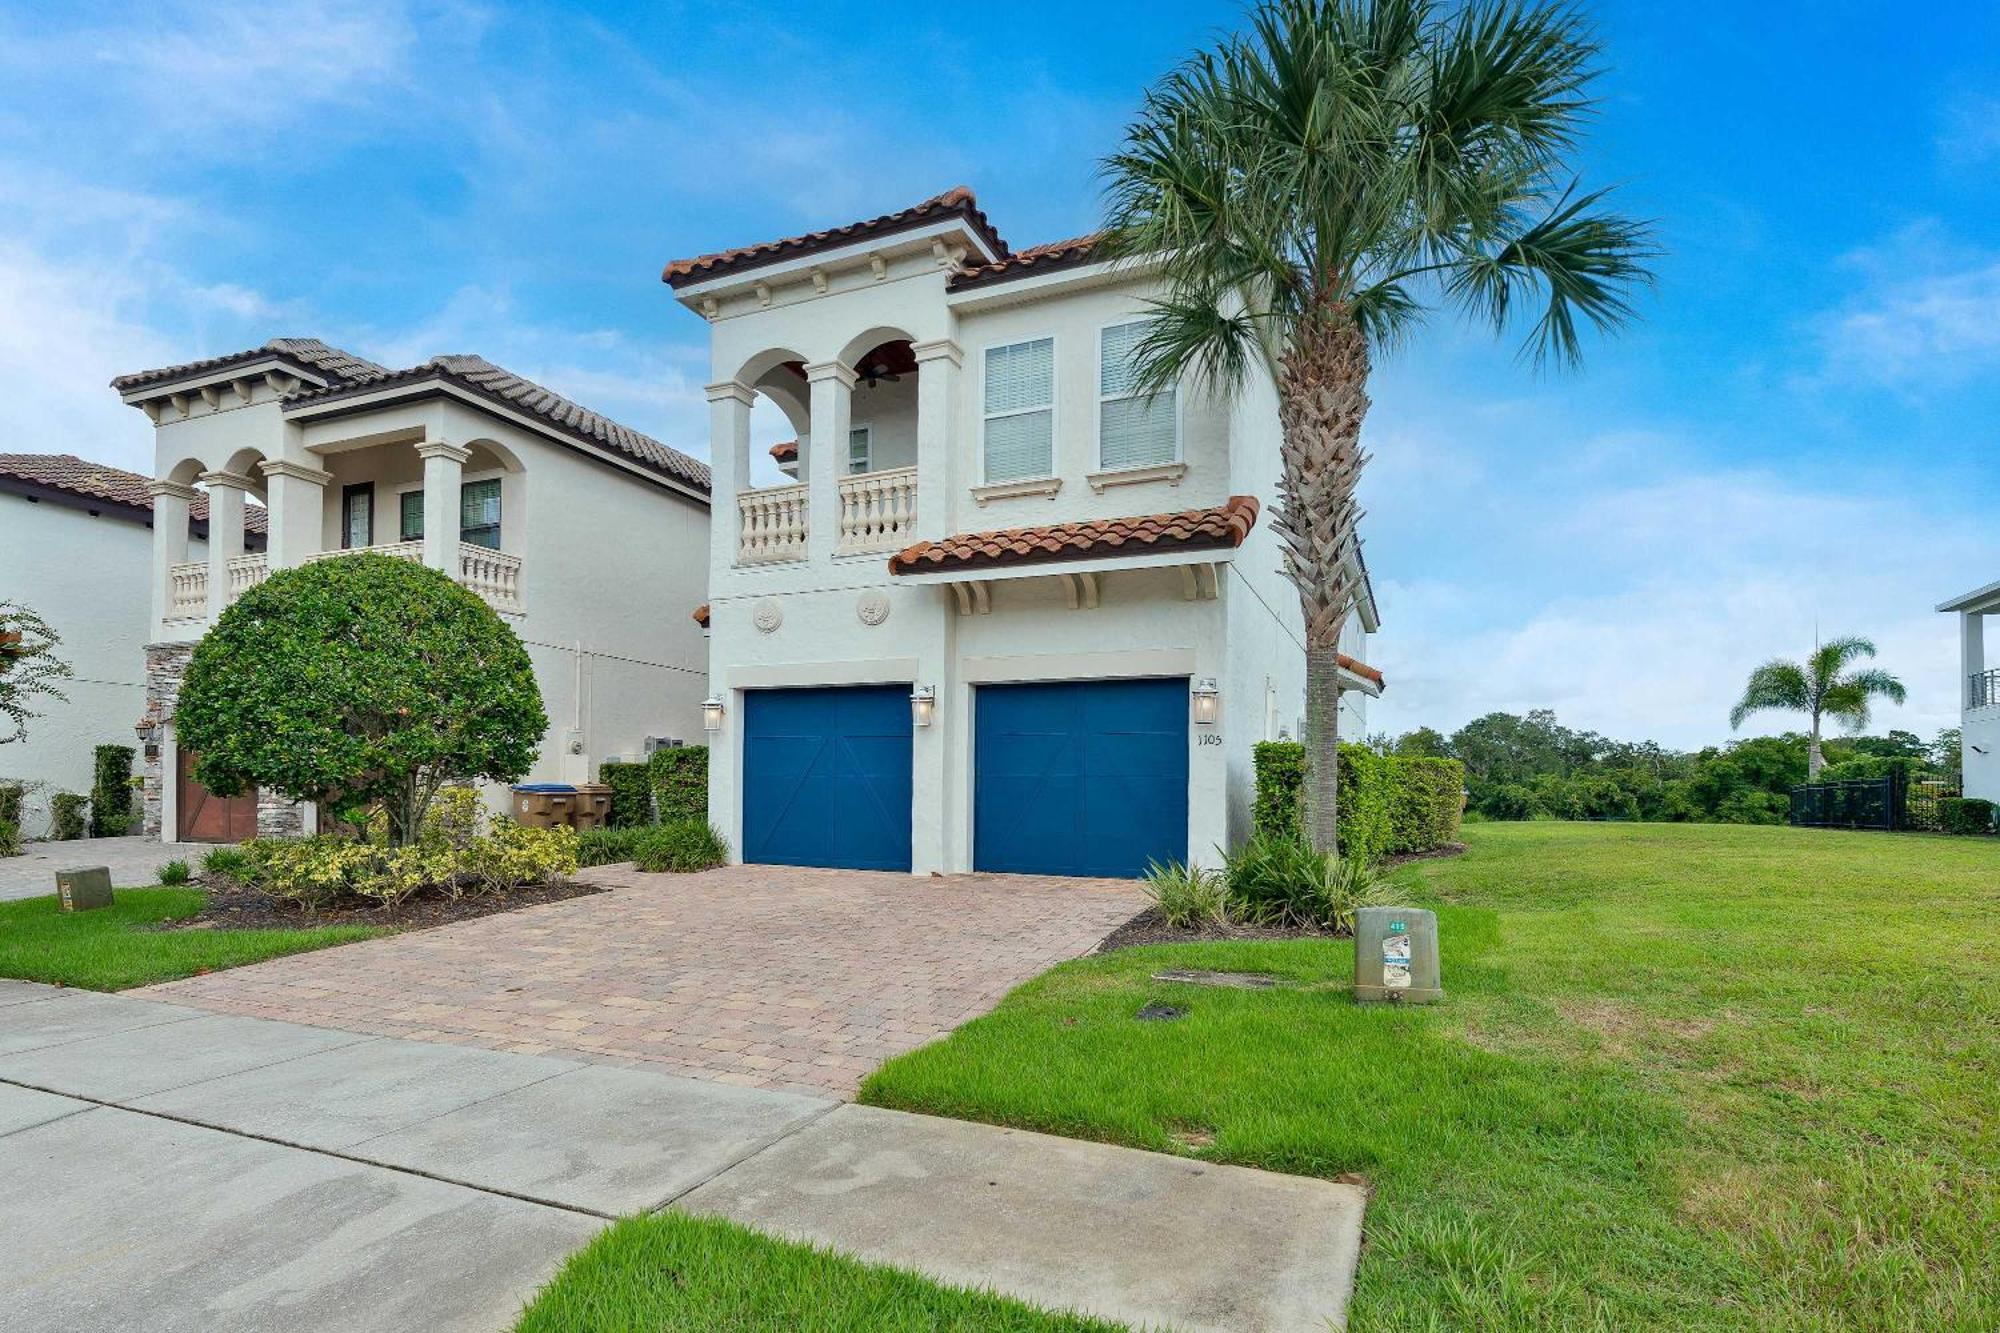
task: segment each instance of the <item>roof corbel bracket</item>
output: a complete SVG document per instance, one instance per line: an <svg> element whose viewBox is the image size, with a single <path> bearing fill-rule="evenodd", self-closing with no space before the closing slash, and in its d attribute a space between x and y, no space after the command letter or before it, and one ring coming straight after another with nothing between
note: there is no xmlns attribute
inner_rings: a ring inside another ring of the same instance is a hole
<svg viewBox="0 0 2000 1333"><path fill-rule="evenodd" d="M1089 571L1079 572L1074 576L1082 592L1083 609L1096 609L1099 605L1099 586L1097 573Z"/></svg>
<svg viewBox="0 0 2000 1333"><path fill-rule="evenodd" d="M185 393L173 393L168 396L168 400L180 418L186 419L190 413L190 400Z"/></svg>
<svg viewBox="0 0 2000 1333"><path fill-rule="evenodd" d="M703 296L701 303L701 309L704 317L712 321L718 317L720 312L720 302L714 295Z"/></svg>
<svg viewBox="0 0 2000 1333"><path fill-rule="evenodd" d="M1181 575L1183 600L1191 602L1198 600L1201 594L1200 582L1194 565L1180 565L1179 570Z"/></svg>
<svg viewBox="0 0 2000 1333"><path fill-rule="evenodd" d="M954 583L949 585L957 606L957 613L962 617L972 614L971 603L967 585L960 583Z"/></svg>
<svg viewBox="0 0 2000 1333"><path fill-rule="evenodd" d="M991 610L989 581L977 580L970 585L974 610L975 614L984 615L990 614Z"/></svg>
<svg viewBox="0 0 2000 1333"><path fill-rule="evenodd" d="M155 398L142 401L139 405L155 426L159 425L162 417L164 404L163 400Z"/></svg>
<svg viewBox="0 0 2000 1333"><path fill-rule="evenodd" d="M242 405L248 405L252 402L254 387L251 381L245 378L238 377L230 380L230 388Z"/></svg>
<svg viewBox="0 0 2000 1333"><path fill-rule="evenodd" d="M276 371L265 371L263 380L273 393L281 397L286 396L297 390L302 382L298 377Z"/></svg>
<svg viewBox="0 0 2000 1333"><path fill-rule="evenodd" d="M824 268L816 267L810 271L812 283L816 294L824 296L828 290L828 276Z"/></svg>
<svg viewBox="0 0 2000 1333"><path fill-rule="evenodd" d="M212 385L204 385L199 387L199 392L203 400L211 410L219 409L221 398L220 386Z"/></svg>
<svg viewBox="0 0 2000 1333"><path fill-rule="evenodd" d="M874 280L878 282L885 280L888 275L888 263L886 257L879 253L871 253L868 257Z"/></svg>
<svg viewBox="0 0 2000 1333"><path fill-rule="evenodd" d="M766 283L760 282L755 284L753 289L761 307L769 307L772 300L771 287Z"/></svg>
<svg viewBox="0 0 2000 1333"><path fill-rule="evenodd" d="M1201 582L1199 575L1205 572L1206 576L1206 590L1204 596L1205 600L1216 600L1219 595L1219 570L1217 565L1213 563L1197 566L1197 583Z"/></svg>

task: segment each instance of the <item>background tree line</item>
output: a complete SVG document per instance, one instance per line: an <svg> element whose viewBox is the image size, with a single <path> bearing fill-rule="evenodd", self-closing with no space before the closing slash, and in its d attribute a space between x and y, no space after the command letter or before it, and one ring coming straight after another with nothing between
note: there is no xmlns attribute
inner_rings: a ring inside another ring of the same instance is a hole
<svg viewBox="0 0 2000 1333"><path fill-rule="evenodd" d="M1524 716L1495 712L1474 720L1447 736L1428 726L1394 737L1371 737L1371 748L1394 755L1454 758L1464 763L1470 813L1497 821L1544 818L1776 824L1785 821L1790 787L1807 780L1812 738L1799 732L1740 740L1691 752L1670 749L1653 742L1627 742L1561 726L1552 710L1534 710ZM1949 728L1928 742L1908 731L1892 730L1885 735L1832 738L1822 741L1826 762L1821 781L1880 776L1893 766L1905 768L1913 778L1935 778L1957 783L1960 769L1960 732Z"/></svg>

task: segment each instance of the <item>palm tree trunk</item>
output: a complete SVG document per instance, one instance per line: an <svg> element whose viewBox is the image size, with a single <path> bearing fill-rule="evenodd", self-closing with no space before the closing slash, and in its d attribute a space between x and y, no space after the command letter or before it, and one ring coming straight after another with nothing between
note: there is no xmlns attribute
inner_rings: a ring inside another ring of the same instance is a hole
<svg viewBox="0 0 2000 1333"><path fill-rule="evenodd" d="M1365 460L1358 438L1370 403L1366 390L1371 363L1366 338L1341 309L1321 319L1303 321L1280 367L1278 383L1282 468L1274 527L1284 545L1286 572L1301 598L1307 671L1306 754L1307 827L1316 849L1337 852L1338 720L1338 644L1356 595L1357 568L1350 558L1360 513L1353 493Z"/></svg>
<svg viewBox="0 0 2000 1333"><path fill-rule="evenodd" d="M1808 758L1808 781L1816 781L1825 763L1821 745L1821 716L1815 712L1812 717Z"/></svg>

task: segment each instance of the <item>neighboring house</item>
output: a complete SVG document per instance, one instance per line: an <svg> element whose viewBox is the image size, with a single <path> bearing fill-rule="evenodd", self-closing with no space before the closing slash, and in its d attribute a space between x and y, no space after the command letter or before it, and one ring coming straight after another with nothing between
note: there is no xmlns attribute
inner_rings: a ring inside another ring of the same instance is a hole
<svg viewBox="0 0 2000 1333"><path fill-rule="evenodd" d="M103 744L132 744L131 726L144 707L143 648L148 641L148 572L151 566L153 510L147 477L67 454L0 454L0 596L35 609L62 638L58 654L72 669L74 677L58 683L68 702L44 696L23 740L0 746L0 780L24 780L31 785L24 803L23 831L36 838L50 831L49 797L57 791L88 793L93 782L93 749ZM207 500L201 497L178 516L183 529L178 540L206 558ZM263 512L249 509L245 514L239 552L264 548Z"/></svg>
<svg viewBox="0 0 2000 1333"><path fill-rule="evenodd" d="M642 753L650 737L684 739L697 731L706 683L701 634L685 620L685 605L705 586L701 563L708 546L709 469L686 456L475 356L441 356L409 369L389 370L312 339L278 339L246 352L118 377L112 386L156 425L156 478L149 483L157 513L177 519L206 501L216 541L203 556L190 549L178 520L155 528L146 655L146 829L154 835L212 840L297 831L312 815L273 797L219 800L200 789L174 742L172 706L192 645L232 599L276 569L367 548L443 570L488 601L527 643L550 722L533 779L585 781L605 758ZM237 555L250 495L263 498L270 532L267 553Z"/></svg>
<svg viewBox="0 0 2000 1333"><path fill-rule="evenodd" d="M971 870L1133 875L1154 858L1209 862L1250 829L1253 743L1298 735L1305 706L1302 619L1268 515L1280 469L1275 391L1265 380L1226 400L1191 385L1149 401L1130 391L1130 353L1146 317L1149 281L1098 261L1089 238L1012 252L963 188L869 222L671 263L663 274L680 302L710 322L715 516L709 602L696 613L710 628L711 814L744 860L952 872ZM1361 659L1378 615L1368 592L1348 630L1342 733L1361 739L1365 701L1383 682ZM751 488L751 414L760 396L778 406L798 437L770 451L794 483Z"/></svg>
<svg viewBox="0 0 2000 1333"><path fill-rule="evenodd" d="M1964 796L2000 801L2000 658L1987 656L1985 627L1988 616L2000 616L2000 581L1939 605L1939 612L1956 613L1960 621L1962 701L1962 768Z"/></svg>

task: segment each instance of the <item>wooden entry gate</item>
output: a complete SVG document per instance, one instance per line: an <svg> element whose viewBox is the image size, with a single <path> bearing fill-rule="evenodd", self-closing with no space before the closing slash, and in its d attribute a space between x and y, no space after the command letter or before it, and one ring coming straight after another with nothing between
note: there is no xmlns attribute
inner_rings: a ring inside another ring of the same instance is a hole
<svg viewBox="0 0 2000 1333"><path fill-rule="evenodd" d="M257 799L254 791L241 796L223 797L213 794L195 778L192 767L195 756L185 750L177 750L177 840L184 842L234 843L257 836Z"/></svg>

